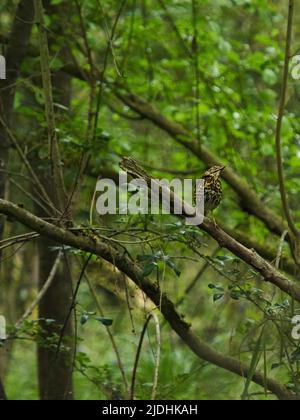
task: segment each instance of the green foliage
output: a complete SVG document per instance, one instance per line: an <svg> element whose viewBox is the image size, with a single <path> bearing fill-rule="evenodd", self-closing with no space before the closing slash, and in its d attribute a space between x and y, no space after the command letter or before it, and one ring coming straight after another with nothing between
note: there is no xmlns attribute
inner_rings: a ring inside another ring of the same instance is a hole
<svg viewBox="0 0 300 420"><path fill-rule="evenodd" d="M121 2L115 0L97 1L81 2L81 18L73 2L53 0L46 24L50 44L52 76L69 74L72 79L70 105L64 105L65 91L54 83L55 115L67 191L72 192L84 160L86 164L81 188L71 199L75 217L72 233L80 235L84 229L89 239L112 245L139 265L147 282L152 282L175 303L202 339L221 352L250 365L250 375L246 381L198 359L161 319L161 356L156 399L273 399L251 381L256 368L295 390L299 389L299 344L291 336L291 318L300 311L293 299L287 298L261 279L251 268L224 250L215 250L216 243L207 235L169 215L93 216L91 227L90 210L97 177L106 177L118 170L120 155L133 156L159 178L185 177L188 170L193 178L200 177L205 168L192 152L184 147L185 137L178 142L122 102L115 91L130 91L147 101L166 118L185 127L200 145L204 146L235 170L275 213L282 215L274 148L274 139L283 60L286 4L264 0L233 0L197 1L198 55L194 54L195 44L191 0L158 0L130 1L120 10ZM74 360L75 396L79 399L127 398L117 355L122 359L127 382L131 379L134 359L144 319L154 305L114 268L109 268L97 257L92 257L87 271L91 284L84 278L74 303L77 319L77 346ZM50 179L49 148L46 134L45 101L40 82L40 59L37 53L38 41L37 30L34 26L29 50L22 67L15 100L13 132L19 140L26 157L43 178ZM9 332L14 342L6 385L10 399L38 399L34 350L36 343L55 352L60 338L58 333L48 335L41 325L62 328L54 319L40 320L35 313L18 328L11 327ZM283 120L282 135L284 169L290 206L295 219L300 220L299 191L300 138L299 83L289 80L288 100ZM245 206L224 182L224 199L215 214L218 223L243 234L264 249L270 247L276 256L280 240L260 222L245 211ZM15 202L35 209L41 199L14 147L11 151L9 172L15 182L10 183L9 194ZM138 367L135 399L149 399L152 393L156 351L156 330L150 322ZM22 299L23 286L28 292L32 287L26 256L18 256L7 270L13 286L5 304L13 320L31 299ZM78 278L84 251L54 244L48 253L61 251L68 260L74 279ZM0 6L1 35L9 36L15 2L3 1ZM289 245L283 244L281 261L290 255ZM27 285L17 285L15 279L25 276ZM69 351L69 336L60 351ZM297 49L299 33L295 33L293 51ZM59 8L67 5L69 13L61 13ZM9 227L16 236L21 228ZM60 52L68 48L67 60ZM88 48L95 66L92 70ZM109 331L115 340L112 344Z"/></svg>

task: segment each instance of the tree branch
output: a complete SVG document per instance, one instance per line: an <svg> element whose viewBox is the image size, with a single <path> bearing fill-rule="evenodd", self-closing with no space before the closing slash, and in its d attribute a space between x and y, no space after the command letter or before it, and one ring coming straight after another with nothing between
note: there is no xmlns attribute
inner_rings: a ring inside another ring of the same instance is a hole
<svg viewBox="0 0 300 420"><path fill-rule="evenodd" d="M62 253L63 252L59 251L55 262L48 277L45 282L43 286L34 300L29 306L26 310L25 312L20 319L16 322L15 327L16 328L18 328L32 313L34 309L44 297L51 285L54 279L61 259Z"/></svg>
<svg viewBox="0 0 300 420"><path fill-rule="evenodd" d="M141 116L147 119L166 132L177 142L186 148L207 165L211 166L215 164L219 165L223 165L219 158L202 145L200 147L196 139L193 138L192 134L181 125L166 118L152 105L134 94L123 91L117 85L114 90L115 95L125 104ZM222 175L225 180L239 196L241 207L255 216L263 222L270 231L280 236L286 228L285 224L278 215L277 215L264 204L259 197L250 187L245 180L237 175L228 165L222 173Z"/></svg>
<svg viewBox="0 0 300 420"><path fill-rule="evenodd" d="M266 244L261 244L247 233L245 233L237 229L238 228L232 229L228 228L227 226L221 225L222 229L229 235L236 240L241 244L250 249L255 249L262 257L270 262L275 261L277 256L277 250L276 248ZM100 173L94 173L91 167L88 167L86 171L86 175L93 177L97 179L98 175L99 177L111 179L118 185L119 180L119 176L117 172L111 169L107 168L102 169ZM298 269L293 259L286 256L281 256L281 268L285 271L292 276L296 276ZM164 172L168 172L173 173L177 175L179 171L168 171L167 169L159 168L153 168L146 165L145 164L145 168L155 171ZM189 175L189 171L187 171L186 175Z"/></svg>
<svg viewBox="0 0 300 420"><path fill-rule="evenodd" d="M212 221L205 216L202 224L197 226L200 229L206 232L217 241L220 246L225 248L241 259L247 264L254 268L258 273L262 275L265 281L273 284L299 302L300 302L300 286L291 281L277 270L268 262L261 257L255 250L247 248L229 235ZM121 168L129 173L135 178L142 178L147 184L150 189L151 185L155 181L132 159L124 157L120 164ZM176 201L183 210L183 214L179 217L191 217L196 216L195 212L188 203L184 202L171 191L169 191L170 196L171 212ZM138 172L132 170L133 167L138 168Z"/></svg>
<svg viewBox="0 0 300 420"><path fill-rule="evenodd" d="M108 83L113 89L113 93L124 103L143 118L149 119L155 125L167 133L176 141L192 153L207 165L222 164L219 158L208 149L202 145L201 150L195 138L193 138L192 134L181 125L164 117L158 109L138 96L130 92L124 90L122 86L117 83ZM227 166L222 175L225 180L239 196L240 202L242 208L262 221L269 230L280 237L287 227L280 217L265 205L260 198L251 188L246 181L234 172L234 170ZM73 77L81 80L88 81L88 77L85 77L86 72L72 63L67 63L62 66L61 70ZM103 81L103 76L100 71L97 77ZM31 55L36 55L34 49Z"/></svg>
<svg viewBox="0 0 300 420"><path fill-rule="evenodd" d="M39 218L22 208L10 202L0 199L0 212L8 216L16 218L19 222L40 234L59 243L71 246L99 256L112 264L129 277L154 303L160 310L165 318L190 349L199 357L219 367L243 377L247 376L250 372L250 367L231 357L222 354L216 351L196 336L189 325L183 319L177 312L174 305L168 298L166 294L162 294L158 286L143 276L142 270L135 263L112 247L103 242L96 242L91 238L84 236L78 236L63 228L51 224ZM264 374L257 372L253 377L254 382L264 387L265 386L276 395L279 399L290 400L296 399L296 396L283 385L272 379L266 379ZM278 282L283 282L290 291L294 289L294 285L278 273ZM214 224L206 221L206 224L212 231ZM298 293L293 293L300 302L300 293L298 289ZM265 264L262 264L261 270L265 269Z"/></svg>

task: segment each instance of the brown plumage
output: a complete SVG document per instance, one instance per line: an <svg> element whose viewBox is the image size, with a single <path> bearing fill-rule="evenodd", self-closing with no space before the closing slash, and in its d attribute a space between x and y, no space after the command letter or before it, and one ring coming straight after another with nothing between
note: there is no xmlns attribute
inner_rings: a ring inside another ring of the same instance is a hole
<svg viewBox="0 0 300 420"><path fill-rule="evenodd" d="M221 173L225 166L218 166L216 165L207 170L204 174L202 178L204 181L204 210L205 214L213 210L218 207L221 201L222 197L222 187L221 183L220 178ZM195 199L197 195L197 190L195 190Z"/></svg>

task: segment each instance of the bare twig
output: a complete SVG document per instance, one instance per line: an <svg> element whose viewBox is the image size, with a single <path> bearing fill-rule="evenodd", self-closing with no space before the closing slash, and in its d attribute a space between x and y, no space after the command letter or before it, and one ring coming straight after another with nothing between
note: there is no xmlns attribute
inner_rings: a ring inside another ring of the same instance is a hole
<svg viewBox="0 0 300 420"><path fill-rule="evenodd" d="M2 250L20 243L22 244L40 236L40 235L34 232L35 233L30 233L13 237L0 241L0 250Z"/></svg>
<svg viewBox="0 0 300 420"><path fill-rule="evenodd" d="M123 381L126 392L128 396L129 390L128 382L127 380L123 363L121 359L121 356L115 340L111 330L109 326L106 326L106 330L113 347L117 360L119 368ZM100 304L98 297L92 282L89 277L87 273L85 273L85 277L92 296L94 300L96 306L101 316L104 317L105 315Z"/></svg>
<svg viewBox="0 0 300 420"><path fill-rule="evenodd" d="M278 269L279 269L280 261L281 260L283 247L286 235L289 233L287 232L289 231L285 230L282 235L280 239L280 241L276 257L275 264L275 268Z"/></svg>
<svg viewBox="0 0 300 420"><path fill-rule="evenodd" d="M153 381L153 385L152 389L151 400L155 400L157 389L158 382L158 378L160 363L161 342L160 325L158 317L153 311L151 314L155 324L156 332L157 349L155 357L155 365Z"/></svg>
<svg viewBox="0 0 300 420"><path fill-rule="evenodd" d="M48 214L48 216L51 216L52 214L46 206L30 192L28 191L20 184L12 178L10 178L10 183L16 186L23 194L29 198L39 206L37 207L39 207L44 210L45 214Z"/></svg>
<svg viewBox="0 0 300 420"><path fill-rule="evenodd" d="M30 305L22 316L17 322L15 325L15 328L18 328L32 313L34 309L39 303L45 295L46 294L54 279L62 256L62 252L61 249L58 253L57 257L47 279L38 294L36 298Z"/></svg>
<svg viewBox="0 0 300 420"><path fill-rule="evenodd" d="M148 316L144 324L140 337L135 358L132 376L130 392L129 398L130 400L134 400L135 386L136 377L138 365L140 357L142 346L145 334L147 330L147 328L152 316L150 316L152 315Z"/></svg>
<svg viewBox="0 0 300 420"><path fill-rule="evenodd" d="M118 10L117 14L112 27L111 32L109 29L106 18L105 13L100 0L97 0L98 6L101 12L104 17L104 25L109 47L111 51L112 56L116 71L119 77L123 77L119 69L116 56L114 50L114 44L113 46L114 37L118 22L127 1L128 0L122 0L120 7Z"/></svg>
<svg viewBox="0 0 300 420"><path fill-rule="evenodd" d="M17 139L11 130L0 115L0 121L6 132L11 142L12 142L25 165L25 166L29 173L32 177L40 191L46 204L53 210L55 210L55 208L50 198L35 172L26 155L23 151Z"/></svg>
<svg viewBox="0 0 300 420"><path fill-rule="evenodd" d="M67 197L64 182L61 157L60 156L58 136L56 126L53 102L52 87L50 67L50 58L47 35L45 26L43 5L41 0L34 0L34 4L36 19L36 23L38 28L39 38L40 57L41 65L42 78L45 100L45 109L48 132L48 138L51 164L54 189L56 197L56 204L59 210L63 211L66 203Z"/></svg>
<svg viewBox="0 0 300 420"><path fill-rule="evenodd" d="M197 0L192 0L192 18L193 34L192 51L192 55L194 70L194 85L195 93L194 91L195 107L195 114L197 139L199 143L199 146L201 146L200 142L201 138L200 133L200 80L199 61L199 57L198 55L199 51L199 47L198 42L199 44L198 33L198 9Z"/></svg>
<svg viewBox="0 0 300 420"><path fill-rule="evenodd" d="M68 200L66 207L66 212L71 207L75 197L80 187L84 173L90 159L91 154L89 148L92 139L93 133L92 135L93 124L96 117L96 113L94 109L95 104L96 92L97 70L96 66L94 62L91 48L88 40L88 36L85 24L84 19L82 8L82 4L77 0L75 2L78 13L80 24L81 34L84 41L85 51L82 52L88 57L89 68L90 66L89 72L85 72L88 81L90 85L90 89L88 109L88 120L85 137L87 145L87 150L83 150L80 157L79 162L78 168L75 178Z"/></svg>
<svg viewBox="0 0 300 420"><path fill-rule="evenodd" d="M173 18L163 0L157 0L160 5L164 11L165 18L169 24L170 27L174 32L179 42L179 44L182 48L184 53L190 58L192 58L192 52L189 48L182 36L179 29L176 24Z"/></svg>
<svg viewBox="0 0 300 420"><path fill-rule="evenodd" d="M97 95L96 112L94 123L93 132L93 141L95 140L98 126L99 115L100 111L104 86L104 77L108 63L109 51L110 49L112 54L117 72L120 77L122 77L118 69L117 61L114 53L113 42L118 23L122 12L127 0L123 0L118 11L112 27L111 32L110 33L106 18L105 13L100 0L97 0L98 8L99 6L100 11L104 18L105 33L106 33L108 43L105 51L103 63L103 67L100 78L99 83L99 87Z"/></svg>
<svg viewBox="0 0 300 420"><path fill-rule="evenodd" d="M199 280L203 275L210 265L210 263L209 261L205 261L205 262L198 272L195 277L191 282L185 289L184 291L184 295L176 302L176 306L178 306L182 304L188 294L192 291ZM220 250L221 248L218 246L213 252L210 258L214 258Z"/></svg>
<svg viewBox="0 0 300 420"><path fill-rule="evenodd" d="M55 358L57 358L60 351L61 346L64 336L64 334L71 316L73 310L75 310L76 306L76 301L80 286L86 269L91 259L93 254L91 253L90 253L85 262L80 273L74 292L73 291L72 301L67 315L61 330L58 342L56 349Z"/></svg>

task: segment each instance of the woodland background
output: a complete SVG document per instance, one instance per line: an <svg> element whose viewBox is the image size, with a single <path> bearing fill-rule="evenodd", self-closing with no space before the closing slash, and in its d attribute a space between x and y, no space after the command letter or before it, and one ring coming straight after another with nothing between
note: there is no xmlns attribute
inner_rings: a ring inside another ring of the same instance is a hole
<svg viewBox="0 0 300 420"><path fill-rule="evenodd" d="M0 349L0 399L19 399L278 399L299 399L300 351L299 342L291 337L291 318L299 313L299 246L300 134L299 111L300 81L291 76L289 66L299 47L300 1L240 0L51 0L2 0L0 6L0 53L6 57L7 79L0 81L0 244L1 260L0 313L7 318L8 337ZM136 158L151 175L161 178L184 177L197 178L212 164L221 162L228 166L223 174L224 199L215 214L218 228L208 219L200 228L190 227L174 216L98 216L95 210L95 188L98 177L115 178L123 155Z"/></svg>

